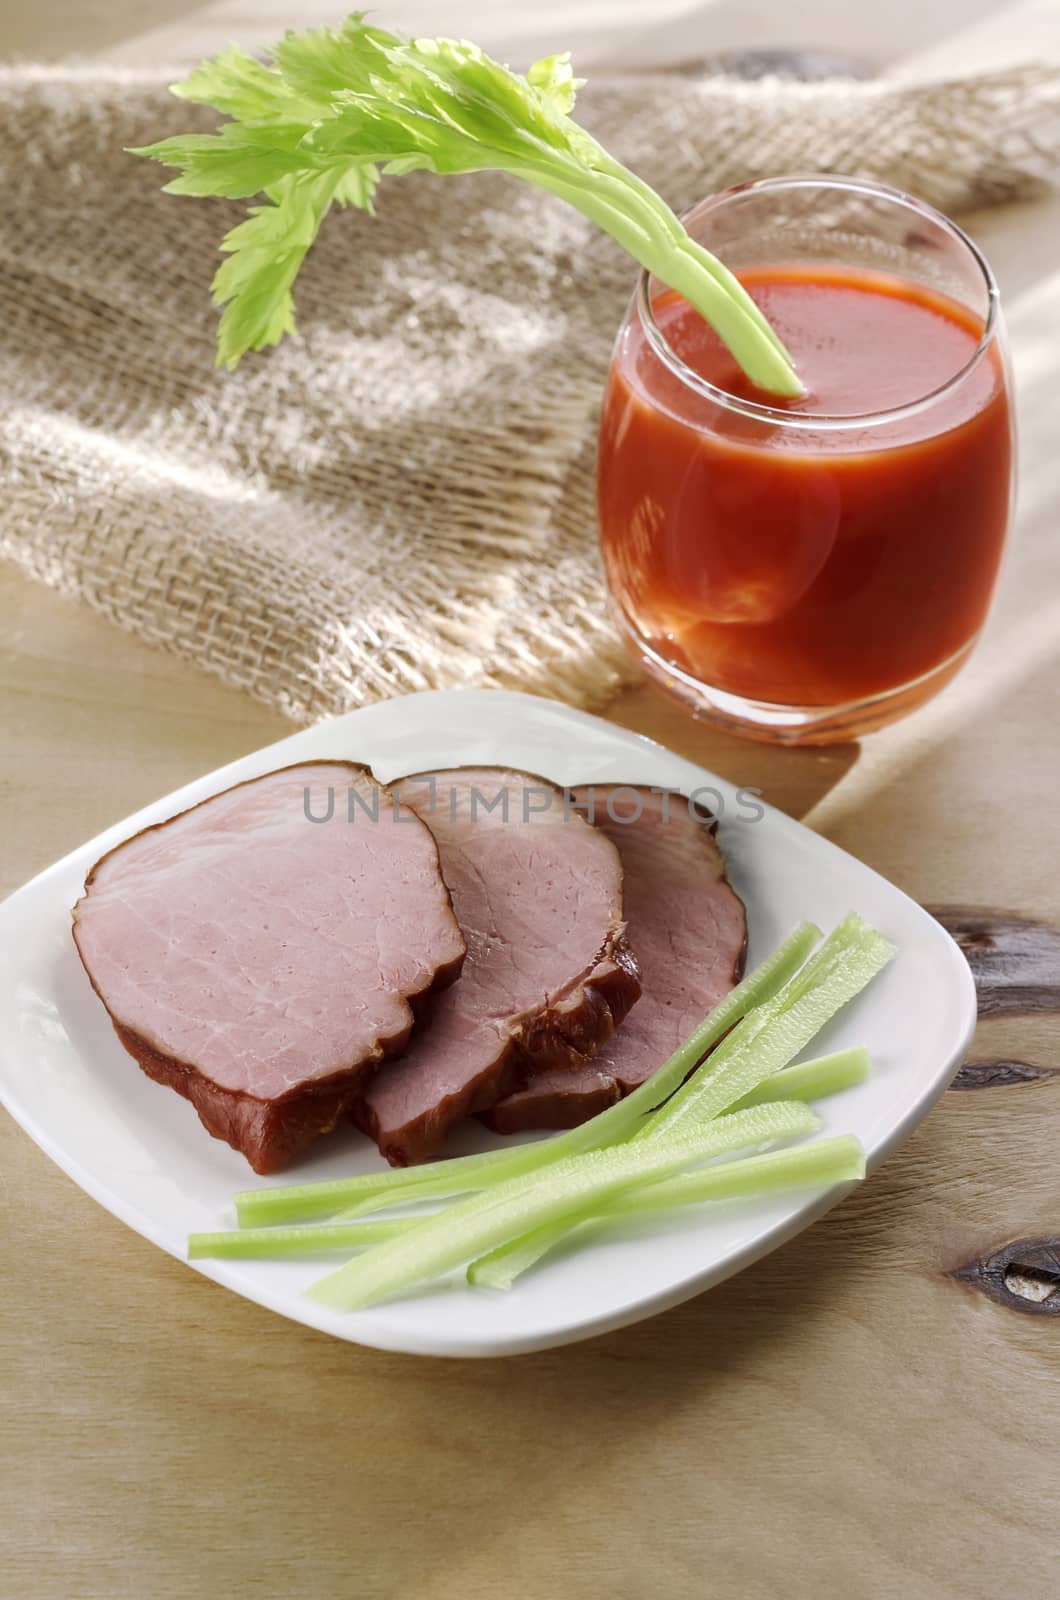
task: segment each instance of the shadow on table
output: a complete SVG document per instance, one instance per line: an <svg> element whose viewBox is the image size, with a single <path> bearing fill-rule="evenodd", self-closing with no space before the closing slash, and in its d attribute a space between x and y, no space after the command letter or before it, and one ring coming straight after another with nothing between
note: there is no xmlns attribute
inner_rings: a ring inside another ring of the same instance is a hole
<svg viewBox="0 0 1060 1600"><path fill-rule="evenodd" d="M798 819L806 815L852 770L861 752L858 741L819 747L784 748L735 737L691 716L689 712L648 683L625 692L606 712L607 719L664 745L689 760L740 786L760 791L768 802Z"/></svg>
<svg viewBox="0 0 1060 1600"><path fill-rule="evenodd" d="M796 1337L802 1351L813 1350L815 1325L833 1323L844 1300L844 1281L856 1279L848 1237L839 1240L831 1218L743 1274L668 1313L617 1333L540 1354L471 1363L347 1352L358 1379L336 1385L352 1409L369 1363L380 1363L379 1383L403 1389L402 1421L424 1445L423 1453L384 1468L395 1480L382 1494L372 1491L377 1510L404 1492L418 1513L438 1518L449 1592L459 1592L461 1570L471 1586L489 1566L547 1565L546 1551L578 1551L590 1571L627 1546L633 1525L650 1545L652 1521L667 1498L667 1475L691 1479L674 1497L674 1515L711 1517L712 1486L725 1471L735 1392L741 1420L766 1444L775 1395L776 1349ZM401 1517L377 1533L398 1564L387 1563L395 1595L423 1578L423 1534L407 1551L405 1571L398 1550ZM716 1431L711 1429L711 1392L728 1397ZM608 1529L598 1521L611 1484L614 1524ZM627 1503L640 1478L644 1492L638 1505ZM424 1419L412 1428L412 1412Z"/></svg>

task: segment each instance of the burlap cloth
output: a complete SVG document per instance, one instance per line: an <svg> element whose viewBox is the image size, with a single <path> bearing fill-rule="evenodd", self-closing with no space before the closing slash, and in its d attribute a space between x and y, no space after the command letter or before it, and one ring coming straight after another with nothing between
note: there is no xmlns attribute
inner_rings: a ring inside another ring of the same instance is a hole
<svg viewBox="0 0 1060 1600"><path fill-rule="evenodd" d="M627 257L563 204L505 177L408 177L383 184L376 218L348 212L330 218L297 287L300 337L226 375L212 368L214 317L206 294L219 238L240 208L160 195L160 169L123 155L123 148L184 129L198 114L163 91L173 74L17 67L0 71L0 552L26 571L303 722L395 692L473 684L512 686L599 706L633 671L609 623L596 553L592 482L595 418L611 342L636 273ZM778 85L647 77L595 82L579 101L579 113L598 136L679 208L732 181L796 170L838 170L888 179L952 212L1025 194L1053 164L1057 76L1032 69L925 87L872 84Z"/></svg>

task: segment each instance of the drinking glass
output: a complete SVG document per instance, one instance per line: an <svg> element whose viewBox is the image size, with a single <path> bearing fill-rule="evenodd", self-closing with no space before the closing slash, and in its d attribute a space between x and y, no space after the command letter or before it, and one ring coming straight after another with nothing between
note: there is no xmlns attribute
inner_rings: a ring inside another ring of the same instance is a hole
<svg viewBox="0 0 1060 1600"><path fill-rule="evenodd" d="M606 579L623 635L649 675L698 714L750 737L785 743L824 743L856 737L902 716L936 694L965 662L982 629L997 581L1012 512L1014 441L1008 358L997 287L985 258L964 232L934 208L887 186L847 177L797 176L743 185L705 200L683 219L689 231L751 289L778 276L826 295L838 285L896 297L952 321L957 349L951 370L920 370L915 340L883 360L890 394L897 376L902 403L879 405L880 377L847 320L832 333L824 300L809 330L784 329L794 359L812 374L815 341L848 341L831 355L849 367L843 405L821 411L813 399L783 402L754 389L730 360L719 383L695 368L673 344L674 314L690 310L660 282L642 273L616 341L603 407L598 456L599 527Z"/></svg>

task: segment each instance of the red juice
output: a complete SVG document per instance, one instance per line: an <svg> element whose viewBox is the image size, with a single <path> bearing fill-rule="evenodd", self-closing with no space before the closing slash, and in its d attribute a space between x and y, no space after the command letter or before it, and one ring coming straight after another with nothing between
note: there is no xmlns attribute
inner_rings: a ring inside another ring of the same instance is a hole
<svg viewBox="0 0 1060 1600"><path fill-rule="evenodd" d="M1012 432L1004 369L996 344L975 359L984 333L983 320L953 299L911 281L861 269L815 265L756 269L739 275L788 348L808 392L796 401L779 401L752 388L716 335L681 297L669 290L652 303L656 323L673 356L733 401L699 392L665 364L651 347L639 316L631 315L616 349L604 403L599 452L599 518L608 583L627 627L658 659L707 686L755 701L811 707L838 707L908 686L959 659L983 625L997 576L1009 519ZM740 411L740 401L772 408L772 416Z"/></svg>

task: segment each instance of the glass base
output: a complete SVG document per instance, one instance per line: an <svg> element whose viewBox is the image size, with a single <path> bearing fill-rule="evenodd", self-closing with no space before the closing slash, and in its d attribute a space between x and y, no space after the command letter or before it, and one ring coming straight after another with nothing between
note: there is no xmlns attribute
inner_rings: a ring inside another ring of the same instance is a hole
<svg viewBox="0 0 1060 1600"><path fill-rule="evenodd" d="M948 660L916 680L878 694L836 706L784 705L750 699L706 685L657 654L619 618L619 625L628 648L639 661L651 681L690 710L694 717L738 736L776 745L822 745L847 742L886 726L912 712L934 696L958 673L977 642L977 635Z"/></svg>

